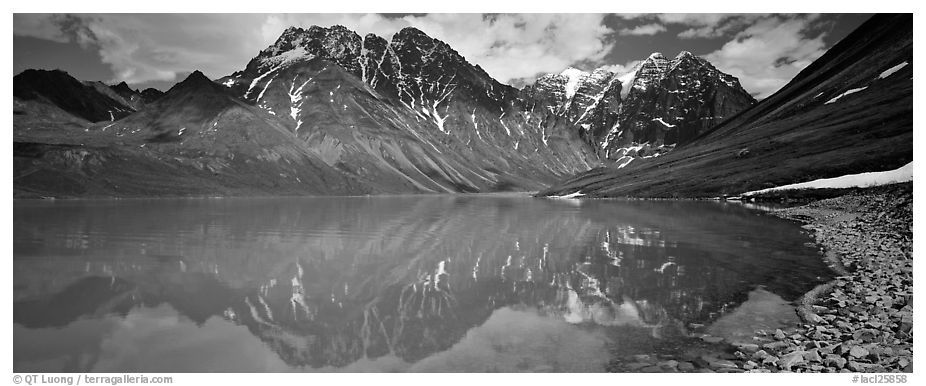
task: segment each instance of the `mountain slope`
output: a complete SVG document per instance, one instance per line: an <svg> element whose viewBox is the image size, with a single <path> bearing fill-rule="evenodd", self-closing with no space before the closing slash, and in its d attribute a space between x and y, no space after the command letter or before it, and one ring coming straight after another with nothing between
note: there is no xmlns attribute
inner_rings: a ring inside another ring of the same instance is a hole
<svg viewBox="0 0 926 386"><path fill-rule="evenodd" d="M198 72L194 73L142 111L106 125L98 124L77 144L45 144L25 142L14 143L14 180L17 192L23 196L46 195L84 196L105 195L134 196L142 195L232 194L366 194L372 189L348 178L341 173L324 165L317 157L299 146L292 133L267 118L266 114L238 100Z"/></svg>
<svg viewBox="0 0 926 386"><path fill-rule="evenodd" d="M102 92L95 87L83 84L64 71L56 70L49 71L43 70L26 70L14 77L13 86L13 96L27 101L41 101L57 107L69 113L92 122L111 121L126 116L135 110Z"/></svg>
<svg viewBox="0 0 926 386"><path fill-rule="evenodd" d="M164 92L153 88L149 88L141 91L130 88L125 82L120 82L119 84L108 86L114 93L123 99L125 104L131 107L137 111L142 109L146 105L151 103L163 96Z"/></svg>
<svg viewBox="0 0 926 386"><path fill-rule="evenodd" d="M75 134L79 135L85 131L92 123L43 100L29 100L13 97L13 133L14 141L32 140L52 143L62 141Z"/></svg>
<svg viewBox="0 0 926 386"><path fill-rule="evenodd" d="M749 109L706 132L668 155L636 164L623 169L598 168L563 181L539 193L543 196L579 193L595 197L634 196L669 197L703 197L733 194L787 184L854 173L895 169L913 161L912 139L912 17L908 15L876 15L806 68L778 92Z"/></svg>

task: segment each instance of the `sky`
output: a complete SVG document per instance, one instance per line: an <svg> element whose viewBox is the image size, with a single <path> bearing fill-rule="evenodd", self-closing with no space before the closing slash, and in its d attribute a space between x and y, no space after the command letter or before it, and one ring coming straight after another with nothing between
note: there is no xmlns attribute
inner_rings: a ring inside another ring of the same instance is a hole
<svg viewBox="0 0 926 386"><path fill-rule="evenodd" d="M82 80L99 80L109 83L124 81L136 88L154 87L165 90L196 69L215 79L241 69L262 49L273 43L287 26L343 25L363 35L371 32L388 39L400 29L411 25L446 43L501 82L518 87L531 83L539 75L559 72L571 66L587 71L602 67L623 73L655 51L671 57L684 50L705 58L721 70L739 78L744 88L760 100L783 86L801 70L870 17L870 14L581 14L565 13L487 14L143 14L13 14L13 75L30 68L61 69Z"/></svg>

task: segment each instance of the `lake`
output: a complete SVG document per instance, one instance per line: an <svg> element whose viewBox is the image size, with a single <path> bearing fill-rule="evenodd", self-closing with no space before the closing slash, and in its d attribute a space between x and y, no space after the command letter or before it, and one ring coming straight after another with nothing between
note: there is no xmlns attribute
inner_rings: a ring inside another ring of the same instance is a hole
<svg viewBox="0 0 926 386"><path fill-rule="evenodd" d="M536 199L522 195L431 196L14 201L13 270L14 372L153 372L374 371L453 372L520 371L603 372L610 357L643 354L675 355L698 341L697 334L706 333L732 342L749 340L755 330L780 328L797 323L793 301L834 274L825 266L809 234L798 225L737 204L716 202Z"/></svg>

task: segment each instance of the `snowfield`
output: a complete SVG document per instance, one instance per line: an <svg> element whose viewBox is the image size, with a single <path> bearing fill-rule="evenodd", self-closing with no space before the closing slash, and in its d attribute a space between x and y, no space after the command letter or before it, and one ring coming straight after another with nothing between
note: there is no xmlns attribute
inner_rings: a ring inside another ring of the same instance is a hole
<svg viewBox="0 0 926 386"><path fill-rule="evenodd" d="M908 62L904 61L904 62L893 67L883 72L879 75L879 79L884 79L908 65Z"/></svg>
<svg viewBox="0 0 926 386"><path fill-rule="evenodd" d="M621 100L625 100L630 91L632 83L636 76L636 74L639 69L639 64L634 69L627 73L617 78L621 83L622 89L621 87L620 96Z"/></svg>
<svg viewBox="0 0 926 386"><path fill-rule="evenodd" d="M859 88L851 89L831 99L824 103L825 104L830 104L835 102L841 98L845 96L850 95L857 92L865 90L867 86Z"/></svg>
<svg viewBox="0 0 926 386"><path fill-rule="evenodd" d="M656 118L651 121L662 123L661 124L669 128L676 127L676 125L667 123L661 118Z"/></svg>
<svg viewBox="0 0 926 386"><path fill-rule="evenodd" d="M558 199L573 199L585 196L585 194L579 191L565 195L557 196L549 196L549 198Z"/></svg>
<svg viewBox="0 0 926 386"><path fill-rule="evenodd" d="M804 189L837 188L870 187L910 181L913 179L913 167L911 162L904 166L894 170L879 172L874 172L846 175L838 177L821 179L800 183L759 190L743 193L742 196L749 196L774 191Z"/></svg>

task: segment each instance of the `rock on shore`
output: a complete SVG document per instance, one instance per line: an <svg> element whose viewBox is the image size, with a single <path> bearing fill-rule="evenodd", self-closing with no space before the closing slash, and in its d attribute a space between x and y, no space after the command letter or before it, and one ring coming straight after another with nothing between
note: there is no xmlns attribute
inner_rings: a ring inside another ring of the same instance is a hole
<svg viewBox="0 0 926 386"><path fill-rule="evenodd" d="M817 243L823 247L828 258L836 270L845 274L805 296L799 311L804 323L800 330L770 334L763 346L764 350L751 354L757 370L812 372L912 372L913 261L912 250L912 182L867 189L860 189L839 197L821 200L803 206L773 211L774 215L806 222L805 228L814 231Z"/></svg>

